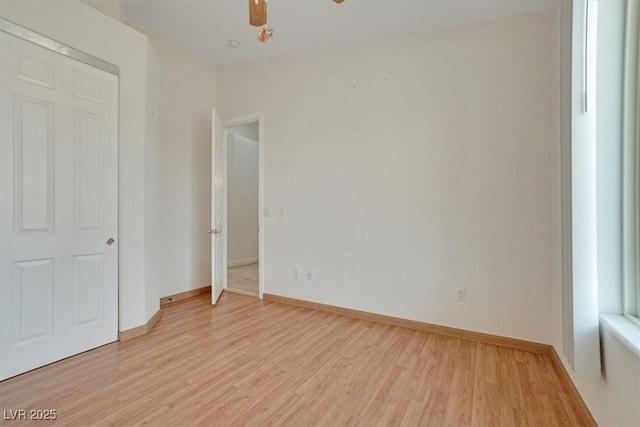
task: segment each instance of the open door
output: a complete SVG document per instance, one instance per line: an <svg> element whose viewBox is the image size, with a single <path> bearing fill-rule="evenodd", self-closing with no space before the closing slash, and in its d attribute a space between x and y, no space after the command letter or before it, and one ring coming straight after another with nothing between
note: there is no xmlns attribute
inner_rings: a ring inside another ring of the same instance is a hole
<svg viewBox="0 0 640 427"><path fill-rule="evenodd" d="M211 260L212 304L215 305L223 290L226 274L225 256L224 252L226 248L224 230L224 199L225 171L223 135L223 125L215 109L212 109L212 182L211 189L212 193L211 202L211 229L208 231L211 236Z"/></svg>

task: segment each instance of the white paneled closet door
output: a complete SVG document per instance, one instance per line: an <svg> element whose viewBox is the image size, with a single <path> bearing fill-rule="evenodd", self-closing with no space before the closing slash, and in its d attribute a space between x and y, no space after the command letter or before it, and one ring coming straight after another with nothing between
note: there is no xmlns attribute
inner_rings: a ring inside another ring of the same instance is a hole
<svg viewBox="0 0 640 427"><path fill-rule="evenodd" d="M114 75L0 31L0 339L0 380L7 378L67 357L117 340L118 289L117 238L117 176L118 78Z"/></svg>

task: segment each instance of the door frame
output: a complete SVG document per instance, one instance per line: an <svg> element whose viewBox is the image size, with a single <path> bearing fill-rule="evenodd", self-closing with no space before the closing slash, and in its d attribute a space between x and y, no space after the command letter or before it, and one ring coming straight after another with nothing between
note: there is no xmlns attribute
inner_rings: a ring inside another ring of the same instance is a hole
<svg viewBox="0 0 640 427"><path fill-rule="evenodd" d="M223 258L225 267L223 286L224 291L228 288L227 273L228 269L227 264L227 254L229 241L228 226L228 205L227 201L228 189L228 180L227 155L229 128L251 123L258 121L258 232L258 260L259 264L258 297L262 301L264 292L264 231L263 222L264 202L263 198L264 180L264 115L262 111L255 112L223 120L223 158L225 182L223 191L224 217L223 221L224 227L223 233L227 237L225 241Z"/></svg>

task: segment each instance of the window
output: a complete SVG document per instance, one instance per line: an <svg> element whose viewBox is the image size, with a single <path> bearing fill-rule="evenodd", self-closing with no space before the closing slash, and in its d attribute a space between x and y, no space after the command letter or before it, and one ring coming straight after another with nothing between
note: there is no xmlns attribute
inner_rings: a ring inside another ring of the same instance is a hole
<svg viewBox="0 0 640 427"><path fill-rule="evenodd" d="M625 65L624 137L623 168L623 235L624 255L623 264L625 288L625 314L640 326L640 153L640 26L640 2L630 1L627 6L627 21Z"/></svg>

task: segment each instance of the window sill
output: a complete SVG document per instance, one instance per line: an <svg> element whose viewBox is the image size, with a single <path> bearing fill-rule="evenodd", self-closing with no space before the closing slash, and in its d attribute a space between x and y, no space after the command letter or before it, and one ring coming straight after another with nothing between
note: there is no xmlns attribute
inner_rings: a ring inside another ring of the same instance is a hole
<svg viewBox="0 0 640 427"><path fill-rule="evenodd" d="M629 319L622 315L608 315L600 315L600 322L604 329L608 331L628 348L634 355L640 359L640 327L639 327Z"/></svg>

